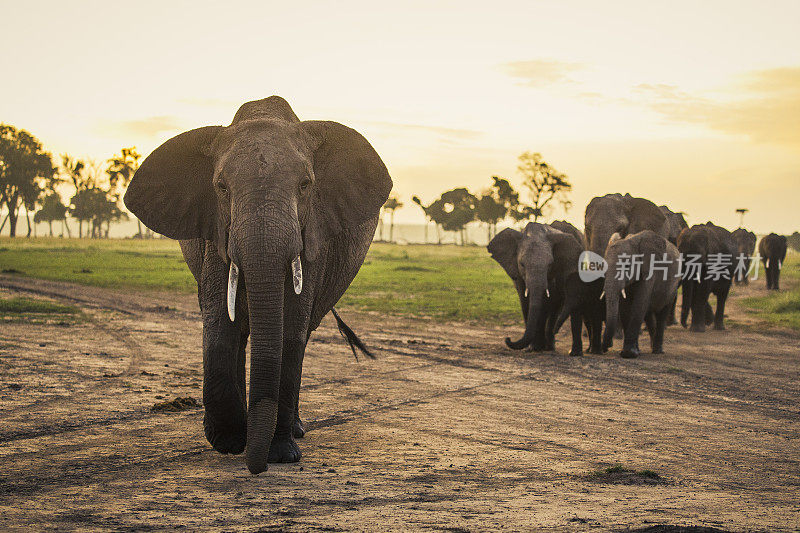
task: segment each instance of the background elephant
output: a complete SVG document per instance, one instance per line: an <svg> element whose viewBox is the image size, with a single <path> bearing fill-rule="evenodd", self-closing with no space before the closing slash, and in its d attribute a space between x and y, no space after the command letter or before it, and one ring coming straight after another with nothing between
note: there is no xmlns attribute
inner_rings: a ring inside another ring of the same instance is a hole
<svg viewBox="0 0 800 533"><path fill-rule="evenodd" d="M751 258L754 254L757 239L755 234L743 228L739 228L730 233L737 250L734 261L738 268L739 256L743 256L743 264L741 269L735 269L735 283L747 285L749 281L747 274L751 265Z"/></svg>
<svg viewBox="0 0 800 533"><path fill-rule="evenodd" d="M620 355L625 358L636 358L640 354L638 340L642 322L646 323L651 339L652 354L663 354L663 338L668 316L676 298L679 281L679 253L677 248L664 237L650 230L646 230L623 238L613 236L607 248L605 258L608 264L604 285L606 308L606 328L603 338L603 350L607 350L612 346L617 317L621 318L624 331L624 343ZM623 265L620 261L622 253L632 257L642 257L640 269L619 270Z"/></svg>
<svg viewBox="0 0 800 533"><path fill-rule="evenodd" d="M787 240L785 236L770 233L770 234L762 238L759 244L759 254L765 266L767 285L767 290L779 290L779 279L783 264L787 251Z"/></svg>
<svg viewBox="0 0 800 533"><path fill-rule="evenodd" d="M682 213L678 212L673 212L670 208L664 205L658 207L666 218L667 224L667 239L673 244L677 246L677 240L681 232L688 227L688 225Z"/></svg>
<svg viewBox="0 0 800 533"><path fill-rule="evenodd" d="M712 311L708 301L711 293L717 296L717 306L713 319L714 329L720 330L724 329L724 316L725 304L732 281L735 264L736 247L729 231L709 222L704 225L695 225L682 231L678 241L678 248L682 256L682 298L681 325L686 328L688 316L691 310L691 331L704 332L706 324L711 323ZM724 268L715 268L715 255L725 263Z"/></svg>
<svg viewBox="0 0 800 533"><path fill-rule="evenodd" d="M294 438L302 362L308 337L345 291L361 266L373 237L380 210L393 184L379 155L359 133L336 122L299 120L285 100L276 96L242 104L229 127L213 126L187 131L167 141L145 159L124 196L127 207L152 230L180 241L186 262L197 280L203 327L205 434L215 449L223 453L241 453L246 448L246 463L253 474L265 470L268 462L296 462L301 456ZM249 334L251 343L249 405L246 409L245 347Z"/></svg>
<svg viewBox="0 0 800 533"><path fill-rule="evenodd" d="M568 281L577 277L579 259L583 246L574 235L559 231L548 225L537 223L529 223L523 232L508 228L498 233L488 244L487 249L491 255L504 269L513 281L518 294L525 325L525 333L519 341L513 342L506 337L506 344L513 349L522 349L530 346L537 351L554 349L555 324L567 290L580 290L580 286ZM572 327L573 341L571 355L582 355L581 333L582 329L580 314L576 311Z"/></svg>

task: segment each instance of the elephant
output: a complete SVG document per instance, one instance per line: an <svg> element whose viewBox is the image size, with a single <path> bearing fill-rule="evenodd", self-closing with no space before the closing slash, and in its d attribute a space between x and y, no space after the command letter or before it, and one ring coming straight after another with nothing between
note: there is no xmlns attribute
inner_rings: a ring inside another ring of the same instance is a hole
<svg viewBox="0 0 800 533"><path fill-rule="evenodd" d="M681 232L688 226L682 213L680 212L673 212L666 204L658 207L667 219L668 239L671 243L677 246L677 240ZM675 304L674 303L669 314L667 325L672 325L677 324Z"/></svg>
<svg viewBox="0 0 800 533"><path fill-rule="evenodd" d="M707 324L713 323L716 330L724 330L724 315L725 305L732 281L735 264L736 247L729 231L709 222L703 225L695 225L684 230L679 237L678 246L682 260L682 298L681 325L687 328L687 321L690 310L692 315L690 331L703 332ZM708 302L711 292L717 296L717 305L715 313Z"/></svg>
<svg viewBox="0 0 800 533"><path fill-rule="evenodd" d="M184 258L196 280L203 323L203 391L205 436L217 452L239 454L246 450L246 465L254 475L267 469L268 462L296 462L302 456L294 436L303 432L297 409L303 358L309 337L345 291L360 268L374 235L380 210L393 185L385 164L366 139L353 129L332 121L300 121L284 98L273 96L241 105L229 126L208 126L184 132L166 141L145 159L131 181L124 198L126 206L151 230L180 241ZM245 347L249 337L251 345L249 403L245 386Z"/></svg>
<svg viewBox="0 0 800 533"><path fill-rule="evenodd" d="M736 264L734 280L736 284L741 284L746 285L749 283L748 274L751 264L751 258L754 253L757 239L755 234L743 228L738 228L731 233L731 236L734 241L737 251L734 261ZM739 264L741 259L741 269Z"/></svg>
<svg viewBox="0 0 800 533"><path fill-rule="evenodd" d="M525 325L525 332L520 340L505 339L506 345L513 349L522 349L530 346L534 351L555 350L555 326L558 315L567 296L565 292L581 290L578 277L578 263L583 246L574 234L562 232L546 224L530 222L522 232L509 228L502 230L487 244L487 249L493 259L498 262L511 278L517 291ZM582 327L580 314L577 310L572 313L572 344L571 355L582 355Z"/></svg>
<svg viewBox="0 0 800 533"><path fill-rule="evenodd" d="M633 197L629 194L612 193L601 197L594 197L585 208L585 231L588 249L602 258L605 254L606 248L612 235L616 233L623 237L649 229L667 238L669 234L669 226L667 218L659 207L649 200L643 198ZM597 308L591 315L602 317L606 310L600 298L603 288L603 279L598 279L592 283L591 290L595 297L592 301Z"/></svg>
<svg viewBox="0 0 800 533"><path fill-rule="evenodd" d="M624 358L634 358L640 355L638 340L643 320L645 322L650 336L652 353L657 354L663 353L663 340L668 316L676 299L679 282L679 252L675 245L662 236L651 230L645 230L623 238L614 233L604 256L609 266L604 281L606 308L606 327L603 337L602 345L604 352L612 346L617 317L621 317L624 334L624 342L620 355ZM633 263L622 263L636 257L642 259L639 268L630 268Z"/></svg>
<svg viewBox="0 0 800 533"><path fill-rule="evenodd" d="M787 237L772 233L762 238L759 244L759 254L765 266L768 290L779 290L779 278L786 255L787 251Z"/></svg>
<svg viewBox="0 0 800 533"><path fill-rule="evenodd" d="M658 207L666 218L668 227L667 228L668 233L667 238L669 241L677 246L677 239L680 234L688 226L682 212L673 212L666 204Z"/></svg>

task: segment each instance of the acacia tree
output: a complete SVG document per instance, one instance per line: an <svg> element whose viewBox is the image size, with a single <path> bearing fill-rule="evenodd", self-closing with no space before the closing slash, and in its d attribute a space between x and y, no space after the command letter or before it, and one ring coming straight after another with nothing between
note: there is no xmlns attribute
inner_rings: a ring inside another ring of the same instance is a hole
<svg viewBox="0 0 800 533"><path fill-rule="evenodd" d="M120 154L115 155L107 161L109 165L106 171L109 180L110 192L117 194L118 198L121 189L124 190L130 182L132 178L139 166L139 162L141 155L136 151L136 147L121 148ZM138 236L142 238L142 229L141 222L137 217L138 232Z"/></svg>
<svg viewBox="0 0 800 533"><path fill-rule="evenodd" d="M532 211L528 211L534 222L541 216L546 209L552 207L552 202L560 203L565 210L572 206L567 194L572 190L572 186L567 176L557 171L544 161L540 153L525 152L519 156L518 170L523 177L523 184L529 189L532 202ZM519 209L519 216L525 215L526 209Z"/></svg>
<svg viewBox="0 0 800 533"><path fill-rule="evenodd" d="M475 212L476 219L487 225L487 237L489 241L496 233L497 223L506 218L511 210L516 209L519 204L519 193L515 191L508 181L493 175L493 185L483 193L481 197L477 200Z"/></svg>
<svg viewBox="0 0 800 533"><path fill-rule="evenodd" d="M53 234L52 222L56 221L62 221L62 229L66 223L66 216L69 208L63 203L59 194L52 190L48 195L43 198L41 202L41 208L34 214L34 223L47 222L49 227L49 234L51 238Z"/></svg>
<svg viewBox="0 0 800 533"><path fill-rule="evenodd" d="M437 234L437 244L441 244L441 224L446 214L443 208L443 204L441 200L437 200L427 206L423 205L419 197L417 196L413 196L412 201L421 207L426 217L426 224L424 230L424 240L426 244L428 240L427 232L428 230L427 222L429 221L434 223Z"/></svg>
<svg viewBox="0 0 800 533"><path fill-rule="evenodd" d="M442 204L442 208L445 214L444 218L442 222L442 226L445 231L452 231L460 236L461 245L465 245L467 241L465 231L466 225L475 219L475 210L477 198L473 195L465 188L457 188L443 193L439 200Z"/></svg>
<svg viewBox="0 0 800 533"><path fill-rule="evenodd" d="M387 200L383 206L383 209L390 212L390 223L389 242L394 242L393 239L394 219L395 211L404 205L394 196L390 196Z"/></svg>
<svg viewBox="0 0 800 533"><path fill-rule="evenodd" d="M0 124L0 205L5 206L8 212L0 227L1 231L7 219L9 223L9 235L15 238L19 207L24 206L27 214L36 204L43 190L42 183L52 178L55 171L53 167L50 154L44 150L40 142L28 132L5 124ZM30 237L31 225L28 217L28 234Z"/></svg>

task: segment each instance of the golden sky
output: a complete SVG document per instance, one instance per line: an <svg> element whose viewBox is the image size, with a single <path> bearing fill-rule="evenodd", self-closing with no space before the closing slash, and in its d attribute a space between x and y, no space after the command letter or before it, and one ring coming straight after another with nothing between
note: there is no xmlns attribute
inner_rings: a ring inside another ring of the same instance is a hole
<svg viewBox="0 0 800 533"><path fill-rule="evenodd" d="M180 131L208 124L228 124L241 102L276 94L286 98L301 119L333 119L360 130L380 152L394 179L396 193L407 206L397 212L399 222L421 222L421 212L409 199L415 193L428 202L450 187L466 186L476 193L489 184L491 175L509 177L516 185L516 156L534 150L573 180L573 207L565 216L582 228L584 207L592 197L610 192L629 192L688 213L689 224L712 220L731 229L738 225L737 207L750 208L744 223L756 232L800 230L797 205L800 193L800 2L794 1L598 1L288 2L182 2L167 0L139 2L1 2L2 76L0 83L0 120L31 131L53 152L104 159L124 146L136 145L144 154Z"/></svg>

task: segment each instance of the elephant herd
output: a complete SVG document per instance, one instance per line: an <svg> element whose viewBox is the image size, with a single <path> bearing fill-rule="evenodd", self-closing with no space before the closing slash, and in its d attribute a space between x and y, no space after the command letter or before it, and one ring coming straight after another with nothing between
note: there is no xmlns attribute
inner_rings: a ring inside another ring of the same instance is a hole
<svg viewBox="0 0 800 533"><path fill-rule="evenodd" d="M614 193L592 199L585 211L585 235L565 220L546 224L531 222L521 232L511 228L498 232L486 249L511 278L519 297L525 328L523 336L517 341L505 338L509 348L551 352L555 347L555 335L566 320L570 317L572 338L570 356L583 355L583 326L588 331L588 353L604 354L612 347L614 336L622 335L621 357L634 358L640 356L639 335L644 322L649 333L652 354L662 353L666 326L676 323L675 314L679 285L682 289L680 324L695 332L702 332L709 325L718 330L724 329L725 304L732 282L746 285L757 240L755 234L742 228L731 232L710 222L689 227L682 215L645 199ZM768 289L778 290L780 273L787 249L786 238L772 233L759 241L759 254L765 266ZM716 295L716 310L709 303L710 294ZM586 265L600 265L593 276Z"/></svg>
<svg viewBox="0 0 800 533"><path fill-rule="evenodd" d="M355 130L333 121L301 121L284 99L275 96L242 104L229 126L207 126L184 132L164 142L140 164L123 198L129 210L153 231L180 241L184 259L197 282L202 321L204 430L207 439L218 453L245 454L247 466L254 475L267 469L268 462L295 462L302 456L296 440L306 433L297 408L302 366L308 339L354 279L373 240L381 207L392 189L392 180L384 163L368 141ZM713 250L736 248L731 234L713 225L686 228L682 217L643 199L616 194L594 199L586 211L586 236L566 222L528 225L524 232L504 230L489 244L489 250L514 281L527 325L522 340L507 343L514 348L554 349L554 335L567 317L571 317L574 355L582 354L581 331L584 322L590 333L589 351L596 354L609 349L618 311L625 334L624 355L638 355L638 329L643 319L651 329L654 351L660 351L664 327L675 301L676 282L659 283L637 278L623 285L600 279L588 284L581 279L579 261L586 248L619 263L624 252L633 250L676 255L675 246L695 247L705 255ZM718 294L717 326L721 327L727 286L701 283L684 292L683 322L690 307L693 314L693 329L703 329L707 315L704 306L711 290ZM776 288L783 257L771 240L762 239L771 288ZM337 324L352 346L364 346L334 311ZM249 387L245 372L247 342L250 346ZM611 317L601 341L603 317Z"/></svg>

